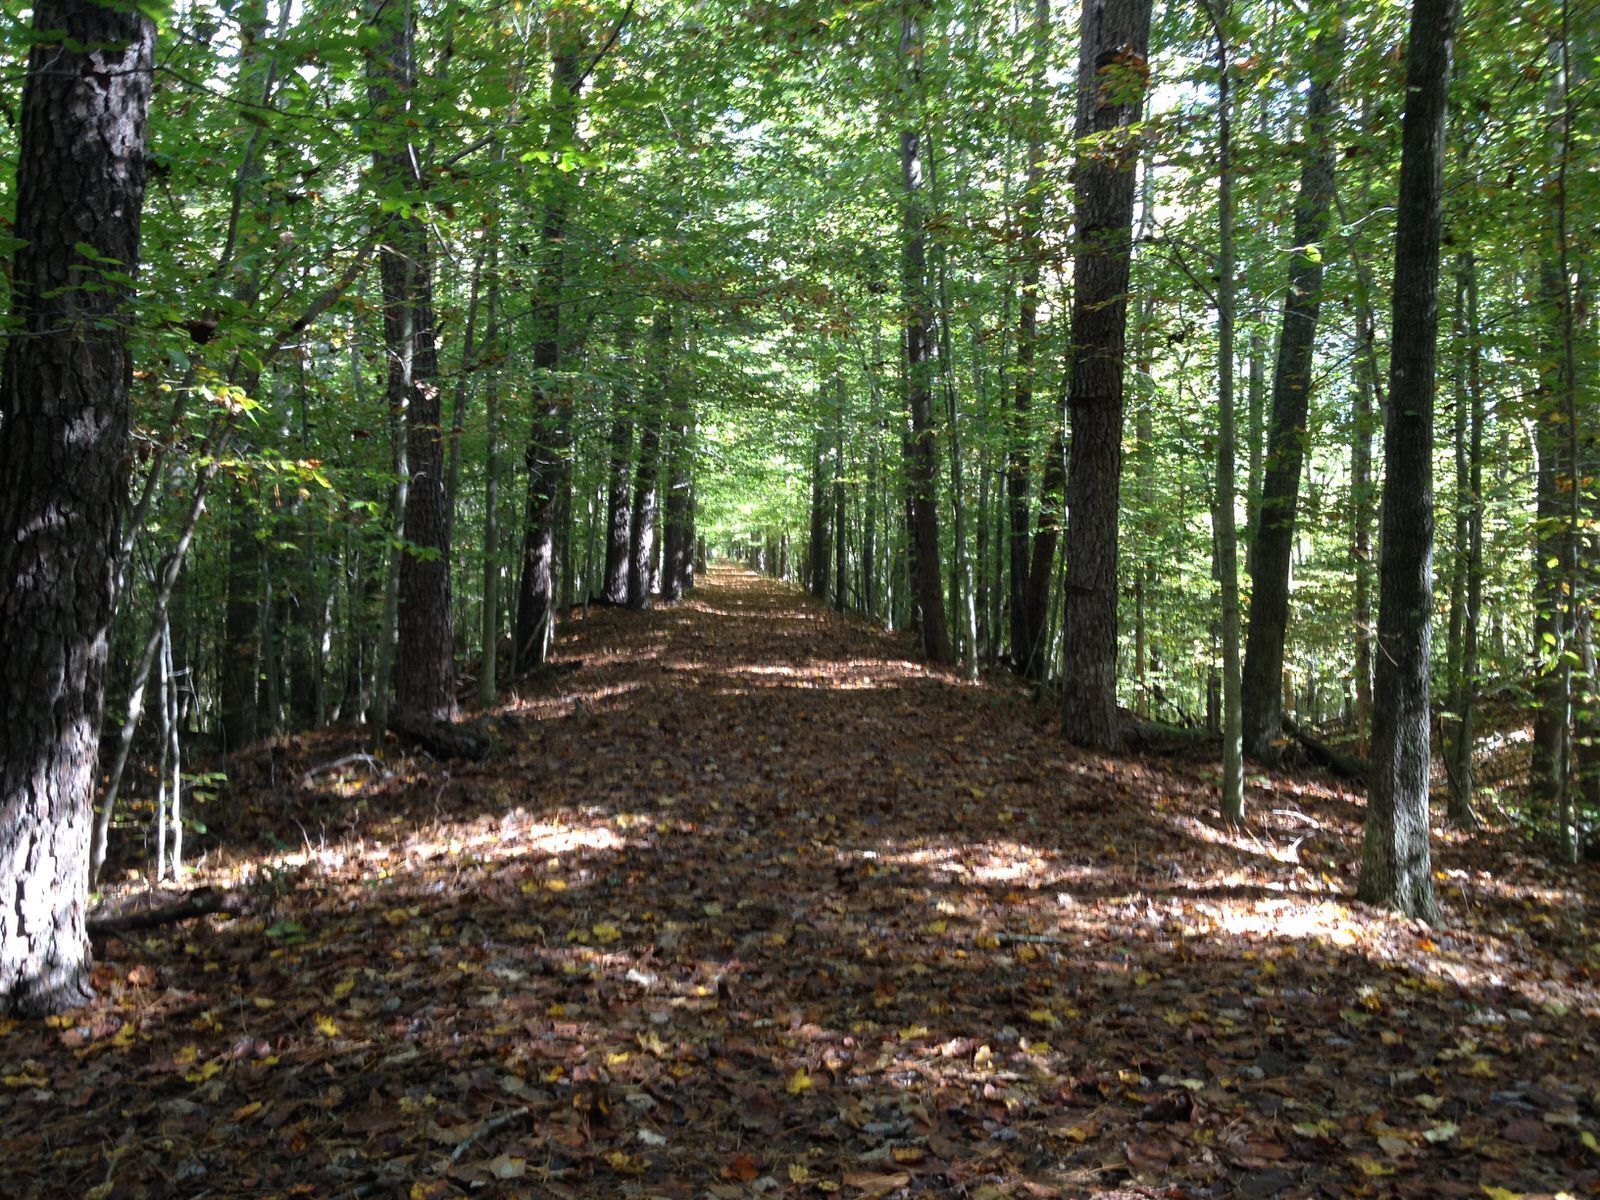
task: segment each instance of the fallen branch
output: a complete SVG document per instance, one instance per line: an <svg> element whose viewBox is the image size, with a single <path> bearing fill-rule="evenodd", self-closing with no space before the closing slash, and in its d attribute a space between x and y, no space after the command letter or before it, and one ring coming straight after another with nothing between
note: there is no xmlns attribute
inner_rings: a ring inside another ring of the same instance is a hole
<svg viewBox="0 0 1600 1200"><path fill-rule="evenodd" d="M317 778L347 766L357 764L365 765L374 775L382 775L383 767L372 755L362 752L357 752L340 758L332 762L308 770L303 776L301 782L301 787L310 787Z"/></svg>
<svg viewBox="0 0 1600 1200"><path fill-rule="evenodd" d="M445 1168L447 1170L457 1164L470 1147L488 1135L510 1124L519 1118L529 1116L531 1111L526 1107L519 1107L484 1122L457 1145L450 1155Z"/></svg>
<svg viewBox="0 0 1600 1200"><path fill-rule="evenodd" d="M245 899L238 894L203 886L192 891L178 900L164 905L129 912L89 917L86 924L90 936L107 936L149 929L215 913L242 914L245 910Z"/></svg>
<svg viewBox="0 0 1600 1200"><path fill-rule="evenodd" d="M1003 944L1023 944L1067 947L1077 944L1070 939L1047 935L1008 933L1003 932L996 935L998 941Z"/></svg>

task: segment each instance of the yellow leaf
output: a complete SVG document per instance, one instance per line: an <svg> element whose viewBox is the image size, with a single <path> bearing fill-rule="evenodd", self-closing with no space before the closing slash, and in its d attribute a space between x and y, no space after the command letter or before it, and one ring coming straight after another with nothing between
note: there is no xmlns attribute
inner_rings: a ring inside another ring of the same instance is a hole
<svg viewBox="0 0 1600 1200"><path fill-rule="evenodd" d="M220 1057L212 1059L185 1073L184 1077L186 1081L193 1083L200 1083L210 1079L220 1072L224 1066Z"/></svg>
<svg viewBox="0 0 1600 1200"><path fill-rule="evenodd" d="M348 997L354 989L356 980L352 974L337 981L332 990L333 998L342 999Z"/></svg>
<svg viewBox="0 0 1600 1200"><path fill-rule="evenodd" d="M938 919L928 922L925 927L927 932L934 934L942 934L946 932L948 928L948 921L943 919Z"/></svg>
<svg viewBox="0 0 1600 1200"><path fill-rule="evenodd" d="M260 1112L264 1106L264 1101L254 1101L234 1109L231 1114L233 1121L243 1121Z"/></svg>
<svg viewBox="0 0 1600 1200"><path fill-rule="evenodd" d="M1586 1130L1581 1133L1581 1140L1584 1146L1593 1152L1600 1153L1600 1141L1597 1141L1595 1134Z"/></svg>
<svg viewBox="0 0 1600 1200"><path fill-rule="evenodd" d="M1054 1027L1059 1025L1059 1021L1049 1009L1043 1008L1037 1008L1029 1011L1027 1015L1030 1020L1048 1027Z"/></svg>
<svg viewBox="0 0 1600 1200"><path fill-rule="evenodd" d="M198 1060L199 1054L198 1047L191 1043L184 1046L174 1053L173 1060L175 1065L181 1067L189 1066Z"/></svg>
<svg viewBox="0 0 1600 1200"><path fill-rule="evenodd" d="M19 1023L16 1019L8 1018L0 1018L0 1037L8 1036L11 1033L18 1027Z"/></svg>
<svg viewBox="0 0 1600 1200"><path fill-rule="evenodd" d="M786 1092L791 1095L799 1095L812 1088L815 1081L808 1073L805 1068L801 1066L790 1077L786 1086Z"/></svg>
<svg viewBox="0 0 1600 1200"><path fill-rule="evenodd" d="M1480 1184L1481 1191L1491 1200L1521 1200L1521 1194L1501 1187L1484 1184Z"/></svg>
<svg viewBox="0 0 1600 1200"><path fill-rule="evenodd" d="M997 935L990 933L979 933L975 938L975 945L981 949L995 949L999 947L1001 943Z"/></svg>
<svg viewBox="0 0 1600 1200"><path fill-rule="evenodd" d="M48 1077L43 1066L31 1059L23 1063L18 1073L0 1076L0 1083L7 1087L17 1088L30 1087L44 1087L48 1085Z"/></svg>
<svg viewBox="0 0 1600 1200"><path fill-rule="evenodd" d="M804 1184L810 1179L810 1173L808 1167L801 1163L789 1163L787 1169L790 1180L796 1184Z"/></svg>
<svg viewBox="0 0 1600 1200"><path fill-rule="evenodd" d="M610 1152L605 1155L606 1162L616 1171L620 1174L629 1175L640 1175L647 1169L649 1164L645 1157L633 1155L619 1150Z"/></svg>
<svg viewBox="0 0 1600 1200"><path fill-rule="evenodd" d="M617 926L607 923L597 923L591 927L591 931L597 941L603 944L613 943L621 939L623 933Z"/></svg>
<svg viewBox="0 0 1600 1200"><path fill-rule="evenodd" d="M268 1010L276 1007L277 1001L269 997L263 996L257 996L252 999L253 1006L261 1010Z"/></svg>
<svg viewBox="0 0 1600 1200"><path fill-rule="evenodd" d="M1381 1177L1395 1174L1395 1168L1366 1156L1354 1156L1348 1161L1364 1175L1370 1177Z"/></svg>
<svg viewBox="0 0 1600 1200"><path fill-rule="evenodd" d="M327 1038L337 1037L340 1033L340 1027L331 1017L324 1014L317 1014L314 1018L314 1026L318 1033Z"/></svg>

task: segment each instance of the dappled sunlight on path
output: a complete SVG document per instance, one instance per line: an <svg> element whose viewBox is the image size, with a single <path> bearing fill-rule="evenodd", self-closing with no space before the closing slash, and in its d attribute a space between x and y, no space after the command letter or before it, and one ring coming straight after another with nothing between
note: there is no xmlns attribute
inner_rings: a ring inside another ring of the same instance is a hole
<svg viewBox="0 0 1600 1200"><path fill-rule="evenodd" d="M1088 757L1061 744L1053 719L1006 679L976 684L916 661L912 645L749 573L721 567L689 601L643 614L595 608L571 623L557 659L580 666L519 690L492 716L500 750L478 766L394 760L386 777L332 773L296 787L306 768L340 753L335 734L279 748L271 787L240 787L207 862L215 882L253 882L263 910L105 946L97 1005L57 1028L8 1028L0 1124L16 1194L191 1195L700 1197L1348 1195L1582 1191L1597 1184L1594 951L1584 925L1594 877L1519 866L1526 894L1495 893L1482 851L1451 842L1438 855L1453 925L1430 931L1350 907L1359 807L1315 778L1261 780L1249 800L1265 818L1236 833L1216 826L1208 766Z"/></svg>

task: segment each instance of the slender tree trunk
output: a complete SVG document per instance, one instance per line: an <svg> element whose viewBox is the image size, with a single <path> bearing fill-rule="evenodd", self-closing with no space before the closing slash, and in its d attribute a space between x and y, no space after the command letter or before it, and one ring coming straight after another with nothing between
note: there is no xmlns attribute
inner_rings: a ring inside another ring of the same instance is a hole
<svg viewBox="0 0 1600 1200"><path fill-rule="evenodd" d="M1080 156L1075 179L1076 234L1069 397L1071 450L1066 493L1070 518L1066 541L1063 731L1070 742L1086 747L1111 751L1120 741L1116 683L1118 510L1121 474L1126 320L1138 139L1129 131L1141 114L1147 81L1151 0L1086 0L1082 21L1077 142L1095 149Z"/></svg>
<svg viewBox="0 0 1600 1200"><path fill-rule="evenodd" d="M666 410L670 352L672 344L672 312L663 302L653 315L645 382L641 398L641 431L630 522L630 555L628 585L628 607L642 611L650 606L656 544L656 525L660 462L660 445Z"/></svg>
<svg viewBox="0 0 1600 1200"><path fill-rule="evenodd" d="M829 589L829 561L827 493L828 447L826 425L819 414L813 430L811 472L810 517L807 562L807 589L813 597L826 601ZM819 386L818 393L819 408L824 392Z"/></svg>
<svg viewBox="0 0 1600 1200"><path fill-rule="evenodd" d="M668 419L667 492L663 512L664 536L661 595L664 601L677 601L686 593L692 577L693 533L690 523L693 447L689 437L693 420L691 387L681 386L673 389ZM691 331L690 357L692 362L694 336Z"/></svg>
<svg viewBox="0 0 1600 1200"><path fill-rule="evenodd" d="M1018 301L1016 372L1007 444L1006 485L1010 579L1010 631L1014 669L1028 677L1037 679L1041 664L1040 631L1030 625L1030 518L1029 499L1033 432L1030 414L1035 389L1037 326L1043 258L1042 231L1046 190L1044 179L1050 20L1051 0L1034 0L1032 102L1029 127L1024 192L1019 210L1021 273Z"/></svg>
<svg viewBox="0 0 1600 1200"><path fill-rule="evenodd" d="M477 699L481 707L491 707L497 700L500 638L499 485L499 418L502 351L500 340L500 278L498 241L491 241L488 259L487 327L484 350L489 366L485 387L485 477L483 539L483 570L481 632L481 660Z"/></svg>
<svg viewBox="0 0 1600 1200"><path fill-rule="evenodd" d="M619 375L612 394L612 421L609 440L605 566L601 594L606 603L621 606L628 601L629 530L631 515L632 456L634 435L633 386L633 348L635 337L635 318L630 310L619 322L616 340L617 360Z"/></svg>
<svg viewBox="0 0 1600 1200"><path fill-rule="evenodd" d="M834 604L836 611L843 613L847 607L848 557L846 494L845 428L846 391L842 372L837 364L834 371L832 418L833 493L832 498L835 561L833 574L835 587Z"/></svg>
<svg viewBox="0 0 1600 1200"><path fill-rule="evenodd" d="M1234 389L1235 249L1232 134L1233 122L1229 51L1231 12L1226 0L1218 0L1213 13L1217 28L1218 106L1218 273L1216 303L1218 319L1218 413L1216 535L1221 591L1223 773L1221 783L1221 812L1224 820L1237 824L1244 816L1241 697L1240 618L1236 516L1236 447Z"/></svg>
<svg viewBox="0 0 1600 1200"><path fill-rule="evenodd" d="M1382 517L1377 666L1367 815L1358 898L1432 922L1440 918L1433 887L1429 823L1431 566L1433 536L1432 457L1444 149L1448 83L1458 0L1415 0L1407 56L1393 292L1392 341Z"/></svg>
<svg viewBox="0 0 1600 1200"><path fill-rule="evenodd" d="M138 271L140 217L144 193L146 116L151 95L155 26L136 9L69 0L37 0L32 25L39 37L30 51L19 119L14 234L19 243L11 273L12 316L0 380L0 621L6 647L0 677L0 1014L44 1014L74 1007L89 999L92 957L85 926L92 809L109 627L115 597L116 556L129 479L128 427L131 366L126 345L129 284L100 274L106 264L125 279Z"/></svg>
<svg viewBox="0 0 1600 1200"><path fill-rule="evenodd" d="M1337 110L1336 84L1342 53L1342 39L1336 31L1319 34L1312 46L1311 86L1307 104L1305 156L1295 210L1294 242L1274 376L1266 462L1258 519L1251 548L1252 586L1243 682L1243 733L1246 752L1256 758L1269 758L1282 731L1282 679L1285 641L1289 618L1289 582L1300 481L1304 469L1315 338L1322 291L1323 264L1333 191L1337 145L1331 127Z"/></svg>
<svg viewBox="0 0 1600 1200"><path fill-rule="evenodd" d="M1482 538L1481 461L1484 406L1481 385L1481 357L1477 302L1476 265L1470 249L1457 256L1458 345L1466 360L1455 362L1459 384L1456 394L1456 574L1461 582L1452 590L1460 595L1459 637L1452 703L1456 724L1455 745L1441 748L1452 757L1450 819L1460 829L1475 829L1478 823L1473 806L1473 769L1474 717L1478 648L1478 631L1482 594Z"/></svg>

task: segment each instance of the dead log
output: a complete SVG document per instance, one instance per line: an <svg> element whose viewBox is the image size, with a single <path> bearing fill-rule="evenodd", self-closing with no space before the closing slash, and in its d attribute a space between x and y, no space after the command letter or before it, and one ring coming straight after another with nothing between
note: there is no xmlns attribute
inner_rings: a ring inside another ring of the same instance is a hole
<svg viewBox="0 0 1600 1200"><path fill-rule="evenodd" d="M398 712L391 714L388 727L401 741L420 748L439 760L462 759L477 761L487 758L494 748L494 740L480 722L461 723L429 717L413 713Z"/></svg>
<svg viewBox="0 0 1600 1200"><path fill-rule="evenodd" d="M88 933L95 938L144 930L215 913L242 914L245 910L245 899L238 894L208 887L193 890L171 903L111 914L91 915L86 922Z"/></svg>
<svg viewBox="0 0 1600 1200"><path fill-rule="evenodd" d="M1162 755L1174 755L1205 749L1214 749L1220 754L1221 740L1219 735L1203 728L1172 725L1153 721L1125 717L1121 726L1122 742L1127 749Z"/></svg>
<svg viewBox="0 0 1600 1200"><path fill-rule="evenodd" d="M1287 716L1284 720L1284 727L1305 754L1308 760L1339 777L1356 782L1366 783L1368 774L1368 764L1359 757L1343 752L1312 736Z"/></svg>

